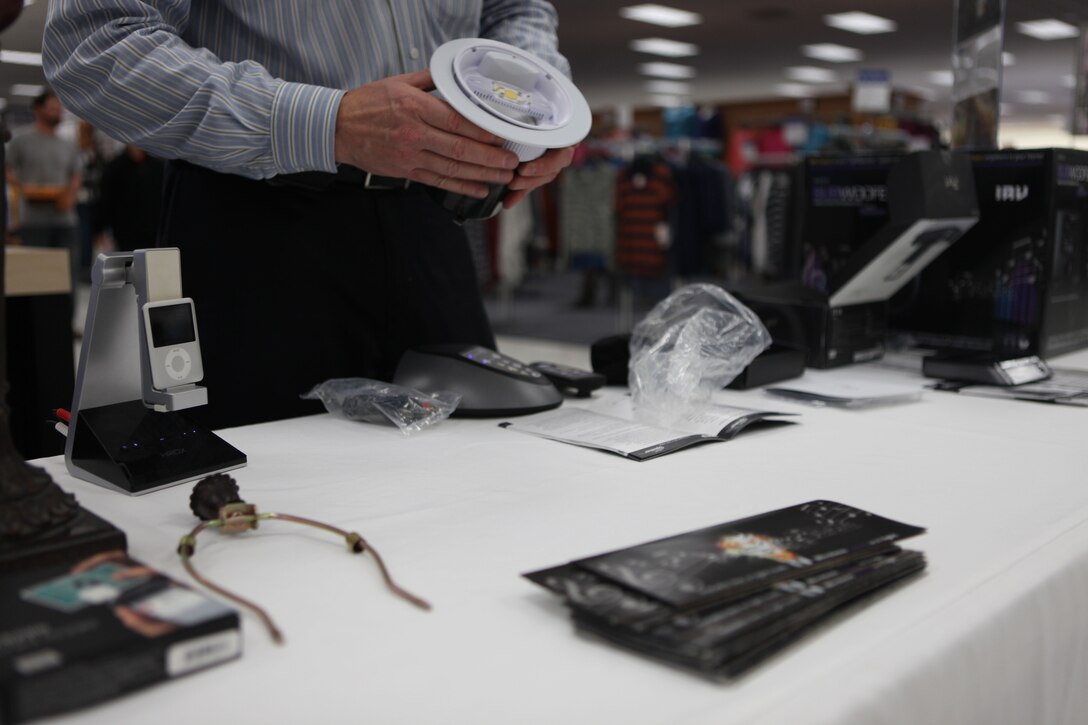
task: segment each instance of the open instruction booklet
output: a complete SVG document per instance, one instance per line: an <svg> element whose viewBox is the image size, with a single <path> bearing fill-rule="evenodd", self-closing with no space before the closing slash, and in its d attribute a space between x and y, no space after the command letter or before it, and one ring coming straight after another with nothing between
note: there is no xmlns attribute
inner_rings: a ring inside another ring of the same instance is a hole
<svg viewBox="0 0 1088 725"><path fill-rule="evenodd" d="M760 423L791 423L780 418L794 414L709 404L671 421L668 428L637 421L629 395L617 398L607 398L597 401L589 408L566 407L502 423L501 427L571 444L594 448L618 454L633 460L642 461L664 455L698 443L729 440L748 427Z"/></svg>

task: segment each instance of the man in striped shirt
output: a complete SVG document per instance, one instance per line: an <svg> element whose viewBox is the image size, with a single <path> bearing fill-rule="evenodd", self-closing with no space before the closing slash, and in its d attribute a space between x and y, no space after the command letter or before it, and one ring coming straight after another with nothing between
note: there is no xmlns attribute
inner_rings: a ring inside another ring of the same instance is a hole
<svg viewBox="0 0 1088 725"><path fill-rule="evenodd" d="M428 61L435 48L454 37L488 37L522 47L565 69L557 50L555 10L540 0L51 0L42 50L46 75L68 108L114 137L172 161L168 168L159 245L181 247L185 290L197 303L210 398L202 420L215 428L314 412L298 395L326 378L348 376L389 379L404 348L438 341L495 344L480 298L463 233L420 187L420 183L482 198L489 183L509 183L508 207L553 178L571 159L570 149L554 150L521 167L496 137L472 125L432 95Z"/></svg>

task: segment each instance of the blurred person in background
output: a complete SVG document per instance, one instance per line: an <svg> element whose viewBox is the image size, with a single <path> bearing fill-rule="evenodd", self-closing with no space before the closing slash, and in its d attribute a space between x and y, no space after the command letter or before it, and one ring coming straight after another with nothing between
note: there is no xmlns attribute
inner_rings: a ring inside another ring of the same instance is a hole
<svg viewBox="0 0 1088 725"><path fill-rule="evenodd" d="M53 91L45 91L32 100L32 109L35 119L33 126L11 139L6 150L6 166L7 180L20 204L19 220L16 232L23 244L30 246L61 248L69 250L74 290L80 262L79 257L76 207L77 195L82 185L79 150L73 143L57 136L57 129L63 118L64 109Z"/></svg>

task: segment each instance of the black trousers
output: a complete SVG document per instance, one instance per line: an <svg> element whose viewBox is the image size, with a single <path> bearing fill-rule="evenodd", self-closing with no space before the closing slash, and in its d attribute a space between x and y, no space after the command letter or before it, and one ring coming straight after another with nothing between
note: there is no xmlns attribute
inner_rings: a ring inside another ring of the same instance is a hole
<svg viewBox="0 0 1088 725"><path fill-rule="evenodd" d="M159 245L181 248L183 293L195 302L209 404L186 412L193 420L215 429L320 412L321 404L298 397L327 378L358 377L390 380L403 350L415 345L445 342L496 345L482 302L469 249L463 232L420 186L395 191L367 190L356 184L338 183L320 191L220 174L182 161L168 164Z"/></svg>

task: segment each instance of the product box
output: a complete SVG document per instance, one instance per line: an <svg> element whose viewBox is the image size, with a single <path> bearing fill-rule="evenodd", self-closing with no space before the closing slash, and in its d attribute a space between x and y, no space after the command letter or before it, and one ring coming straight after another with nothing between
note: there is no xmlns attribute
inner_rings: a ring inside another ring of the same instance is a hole
<svg viewBox="0 0 1088 725"><path fill-rule="evenodd" d="M754 289L735 290L735 295L757 315L768 329L774 343L800 348L806 351L805 365L816 368L828 368L877 359L883 356L886 327L886 303L882 302L843 306L831 306L826 295L799 284L795 283L770 286Z"/></svg>
<svg viewBox="0 0 1088 725"><path fill-rule="evenodd" d="M16 723L89 706L163 680L187 674L239 656L242 642L236 611L135 561L120 551L97 554L74 565L23 571L0 580L0 723Z"/></svg>
<svg viewBox="0 0 1088 725"><path fill-rule="evenodd" d="M806 360L806 348L775 343L763 351L726 386L728 389L745 390L772 384L803 376Z"/></svg>
<svg viewBox="0 0 1088 725"><path fill-rule="evenodd" d="M799 253L794 256L801 261L792 278L811 288L827 293L829 281L862 245L889 222L888 187L888 173L905 156L901 154L881 154L877 155L845 155L808 157L803 164L802 204L800 212L798 241Z"/></svg>
<svg viewBox="0 0 1088 725"><path fill-rule="evenodd" d="M802 223L803 266L797 282L763 289L737 290L737 295L760 315L776 342L807 347L809 367L826 368L875 359L883 356L888 299L976 224L978 214L970 165L965 155L945 152L922 152L898 157L811 158L806 165L806 205Z"/></svg>
<svg viewBox="0 0 1088 725"><path fill-rule="evenodd" d="M1032 354L1048 357L1088 346L1088 151L1049 149L1026 151L994 151L971 153L981 221L892 300L892 327L912 334L920 345L949 350L993 353L996 357Z"/></svg>

